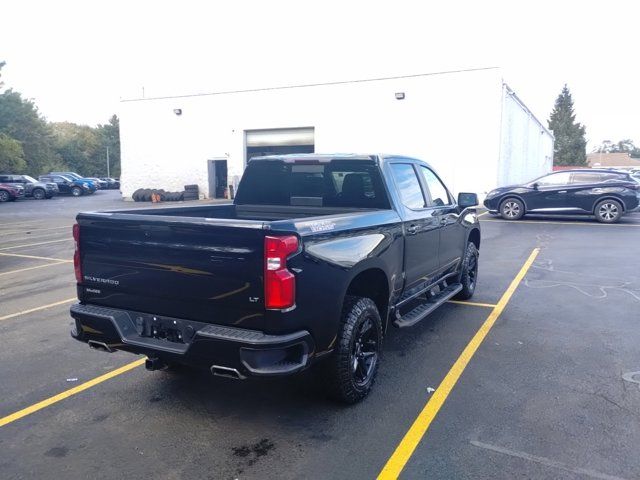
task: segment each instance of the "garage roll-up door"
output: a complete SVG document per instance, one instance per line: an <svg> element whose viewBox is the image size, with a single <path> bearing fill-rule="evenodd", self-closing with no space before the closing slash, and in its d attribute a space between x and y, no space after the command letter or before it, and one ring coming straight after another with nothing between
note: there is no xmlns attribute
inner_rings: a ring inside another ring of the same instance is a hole
<svg viewBox="0 0 640 480"><path fill-rule="evenodd" d="M273 129L265 130L256 130L246 131L246 147L280 146L314 145L314 127L308 128Z"/></svg>

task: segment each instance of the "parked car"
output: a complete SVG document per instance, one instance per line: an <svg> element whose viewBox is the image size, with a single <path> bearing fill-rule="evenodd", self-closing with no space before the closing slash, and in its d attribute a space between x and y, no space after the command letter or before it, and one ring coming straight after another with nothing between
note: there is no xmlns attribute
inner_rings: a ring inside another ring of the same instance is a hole
<svg viewBox="0 0 640 480"><path fill-rule="evenodd" d="M96 184L98 189L107 189L108 187L108 183L105 181L99 178L93 177L86 177L90 180L94 182L94 184Z"/></svg>
<svg viewBox="0 0 640 480"><path fill-rule="evenodd" d="M15 201L15 200L24 196L24 187L11 184L0 183L0 203L11 201Z"/></svg>
<svg viewBox="0 0 640 480"><path fill-rule="evenodd" d="M409 327L422 320L451 298L469 299L476 288L481 230L475 212L476 194L459 194L457 203L432 168L420 160L398 156L325 156L312 154L253 158L246 168L233 204L127 210L108 213L79 213L73 231L77 249L74 258L79 302L69 311L75 320L72 336L94 348L108 352L120 350L147 355L146 367L151 370L182 364L209 369L213 374L242 380L250 376L289 375L314 365L332 396L352 404L368 395L377 374L382 341L388 326Z"/></svg>
<svg viewBox="0 0 640 480"><path fill-rule="evenodd" d="M100 179L106 182L107 182L107 188L110 189L118 189L120 188L120 184L119 180L114 178L109 177L105 177Z"/></svg>
<svg viewBox="0 0 640 480"><path fill-rule="evenodd" d="M39 181L48 183L51 182L57 185L60 194L69 194L77 197L82 195L94 193L96 189L95 185L88 181L78 180L62 175L44 175L39 177Z"/></svg>
<svg viewBox="0 0 640 480"><path fill-rule="evenodd" d="M604 169L577 169L556 172L543 176L525 184L498 188L488 193L483 204L492 213L497 213L507 220L518 220L528 213L537 214L594 215L599 222L608 223L617 223L624 214L637 210L640 204L640 185L628 173Z"/></svg>
<svg viewBox="0 0 640 480"><path fill-rule="evenodd" d="M83 177L78 174L74 172L50 172L50 175L62 175L66 177L69 177L74 180L82 181L90 183L92 186L94 191L100 188L99 187L99 186L95 180L90 178Z"/></svg>
<svg viewBox="0 0 640 480"><path fill-rule="evenodd" d="M27 175L0 175L0 183L10 184L12 185L24 187L24 197L32 197L38 200L49 199L58 194L58 188L56 184L52 182L46 183L41 182Z"/></svg>

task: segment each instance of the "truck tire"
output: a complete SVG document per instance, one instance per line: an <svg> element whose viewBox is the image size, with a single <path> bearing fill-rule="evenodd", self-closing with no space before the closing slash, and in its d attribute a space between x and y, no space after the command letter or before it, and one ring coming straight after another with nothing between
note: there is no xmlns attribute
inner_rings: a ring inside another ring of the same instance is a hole
<svg viewBox="0 0 640 480"><path fill-rule="evenodd" d="M462 271L460 277L460 282L464 288L455 296L455 299L462 300L466 300L472 297L476 288L478 271L478 263L479 253L474 243L468 242L462 265Z"/></svg>
<svg viewBox="0 0 640 480"><path fill-rule="evenodd" d="M603 223L615 223L619 221L622 216L623 212L623 208L620 202L611 199L606 199L597 203L594 209L594 213L596 218L598 222Z"/></svg>
<svg viewBox="0 0 640 480"><path fill-rule="evenodd" d="M499 212L502 218L506 220L519 220L524 216L525 212L525 207L522 201L516 198L511 197L506 199L502 201L499 208Z"/></svg>
<svg viewBox="0 0 640 480"><path fill-rule="evenodd" d="M330 357L318 365L319 372L330 396L339 401L350 404L356 403L364 399L369 393L375 382L379 363L379 355L382 338L382 321L376 305L370 298L351 296L346 296L342 312L335 348Z"/></svg>
<svg viewBox="0 0 640 480"><path fill-rule="evenodd" d="M137 189L132 195L132 199L137 202L142 201L141 198L141 196L143 189Z"/></svg>
<svg viewBox="0 0 640 480"><path fill-rule="evenodd" d="M42 200L46 198L46 193L44 189L40 188L35 188L32 193L33 198L37 200Z"/></svg>

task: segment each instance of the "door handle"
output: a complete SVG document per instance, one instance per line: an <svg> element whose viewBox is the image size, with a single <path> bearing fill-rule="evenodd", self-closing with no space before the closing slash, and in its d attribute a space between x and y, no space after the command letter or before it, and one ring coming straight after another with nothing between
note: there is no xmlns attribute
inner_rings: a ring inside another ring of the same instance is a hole
<svg viewBox="0 0 640 480"><path fill-rule="evenodd" d="M409 235L413 235L417 234L418 230L418 226L414 224L412 224L406 228L406 233Z"/></svg>
<svg viewBox="0 0 640 480"><path fill-rule="evenodd" d="M567 190L561 190L563 191L558 191L559 194L562 194L567 193Z"/></svg>

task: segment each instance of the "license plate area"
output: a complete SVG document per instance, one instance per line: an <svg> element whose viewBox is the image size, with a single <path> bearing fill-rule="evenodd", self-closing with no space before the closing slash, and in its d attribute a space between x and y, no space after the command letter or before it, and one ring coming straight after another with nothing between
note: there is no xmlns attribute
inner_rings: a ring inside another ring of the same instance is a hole
<svg viewBox="0 0 640 480"><path fill-rule="evenodd" d="M137 333L143 337L159 339L173 343L185 344L185 339L191 338L190 332L194 329L189 327L181 320L149 315L138 315L135 320Z"/></svg>

